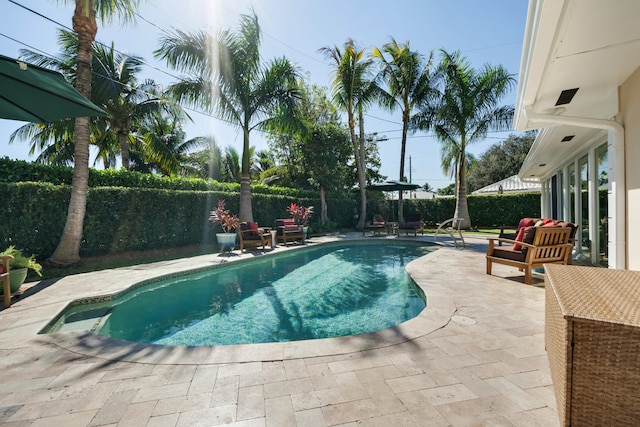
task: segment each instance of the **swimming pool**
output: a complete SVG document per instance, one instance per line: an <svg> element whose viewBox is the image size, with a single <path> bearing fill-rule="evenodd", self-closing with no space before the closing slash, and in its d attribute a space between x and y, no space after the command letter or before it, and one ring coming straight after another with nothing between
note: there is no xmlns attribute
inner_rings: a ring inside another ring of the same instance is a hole
<svg viewBox="0 0 640 427"><path fill-rule="evenodd" d="M425 306L424 296L407 275L405 264L432 251L436 247L422 243L372 241L322 245L259 258L170 279L160 280L126 292L113 301L81 305L67 309L46 332L82 329L124 340L167 345L199 345L203 346L290 341L351 335L387 328L415 317Z"/></svg>

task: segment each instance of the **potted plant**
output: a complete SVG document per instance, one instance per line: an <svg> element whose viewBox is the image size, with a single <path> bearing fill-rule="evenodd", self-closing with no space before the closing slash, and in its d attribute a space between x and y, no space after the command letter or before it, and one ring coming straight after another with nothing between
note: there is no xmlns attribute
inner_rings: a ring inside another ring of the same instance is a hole
<svg viewBox="0 0 640 427"><path fill-rule="evenodd" d="M237 215L232 215L229 210L225 210L225 201L219 198L217 207L210 212L209 220L212 222L212 226L220 225L222 229L223 233L217 233L216 236L217 242L221 252L234 250L236 238L235 229L239 228L240 223Z"/></svg>
<svg viewBox="0 0 640 427"><path fill-rule="evenodd" d="M10 292L12 293L17 292L25 280L29 269L31 269L40 276L42 276L42 266L36 262L34 254L28 257L23 255L22 250L17 249L12 245L2 252L0 255L9 255L14 258L9 261L10 281ZM0 288L0 293L4 293L1 287Z"/></svg>
<svg viewBox="0 0 640 427"><path fill-rule="evenodd" d="M295 224L302 226L304 235L306 240L308 229L308 222L313 214L313 206L306 207L295 203L291 203L287 209L293 220Z"/></svg>

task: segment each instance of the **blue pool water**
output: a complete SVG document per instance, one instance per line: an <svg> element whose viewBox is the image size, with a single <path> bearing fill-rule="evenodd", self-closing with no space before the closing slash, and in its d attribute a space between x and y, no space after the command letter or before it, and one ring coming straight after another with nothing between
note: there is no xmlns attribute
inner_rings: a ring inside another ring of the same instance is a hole
<svg viewBox="0 0 640 427"><path fill-rule="evenodd" d="M294 251L157 282L132 291L107 306L103 303L94 307L85 305L66 317L67 324L77 321L96 333L125 340L166 345L196 345L205 346L289 341L342 336L374 331L395 325L414 317L426 307L424 297L406 273L405 264L433 250L433 246L408 242L385 242L377 241L320 246Z"/></svg>

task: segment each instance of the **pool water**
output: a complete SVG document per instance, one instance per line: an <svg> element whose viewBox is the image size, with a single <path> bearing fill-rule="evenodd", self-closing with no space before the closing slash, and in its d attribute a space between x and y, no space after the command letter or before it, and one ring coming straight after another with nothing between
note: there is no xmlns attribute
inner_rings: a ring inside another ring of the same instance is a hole
<svg viewBox="0 0 640 427"><path fill-rule="evenodd" d="M375 331L398 324L414 317L425 308L425 298L406 273L405 266L408 262L434 250L433 246L408 242L355 242L312 247L217 268L202 272L156 282L132 291L107 306L103 303L95 306L85 305L66 316L66 321L106 336L132 341L176 346L187 345L206 346L289 341L343 336Z"/></svg>

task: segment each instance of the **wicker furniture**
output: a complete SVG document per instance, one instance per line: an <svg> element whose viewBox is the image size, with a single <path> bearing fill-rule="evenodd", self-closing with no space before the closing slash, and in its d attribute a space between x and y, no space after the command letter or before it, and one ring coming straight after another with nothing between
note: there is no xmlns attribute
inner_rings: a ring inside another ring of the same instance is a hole
<svg viewBox="0 0 640 427"><path fill-rule="evenodd" d="M9 260L13 259L13 256L9 255L2 255L0 258L1 263L0 268L0 279L3 283L3 297L4 307L6 308L10 307L11 302L10 281L10 275Z"/></svg>
<svg viewBox="0 0 640 427"><path fill-rule="evenodd" d="M640 272L589 267L546 265L545 340L561 426L640 426Z"/></svg>
<svg viewBox="0 0 640 427"><path fill-rule="evenodd" d="M525 284L531 284L532 278L532 269L542 268L544 264L553 263L568 264L570 259L573 245L570 241L572 231L571 227L531 227L530 232L531 237L520 242L508 239L494 238L489 238L489 245L486 256L486 274L491 275L493 262L516 267L525 273ZM504 247L496 246L495 242L512 244L513 246Z"/></svg>

